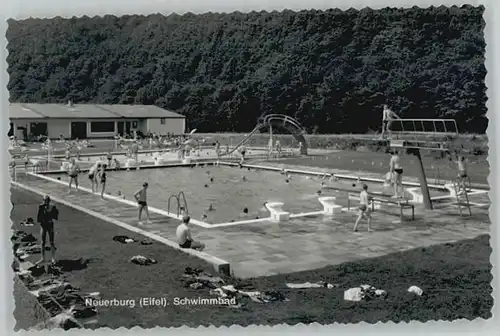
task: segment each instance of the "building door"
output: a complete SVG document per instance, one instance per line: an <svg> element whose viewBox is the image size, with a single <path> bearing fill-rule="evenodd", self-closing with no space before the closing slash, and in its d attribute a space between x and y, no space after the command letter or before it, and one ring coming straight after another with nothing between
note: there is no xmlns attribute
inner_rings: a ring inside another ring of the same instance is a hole
<svg viewBox="0 0 500 336"><path fill-rule="evenodd" d="M126 129L126 134L130 134L131 132L131 122L128 121L124 123L127 125L125 125Z"/></svg>
<svg viewBox="0 0 500 336"><path fill-rule="evenodd" d="M15 132L14 125L11 121L10 126L10 128L8 134L9 137L14 136L15 136Z"/></svg>
<svg viewBox="0 0 500 336"><path fill-rule="evenodd" d="M87 138L87 123L85 122L72 122L71 125L71 139L83 139Z"/></svg>
<svg viewBox="0 0 500 336"><path fill-rule="evenodd" d="M30 135L34 137L47 136L48 136L47 130L48 131L47 123L45 122L40 122L38 123L30 123Z"/></svg>
<svg viewBox="0 0 500 336"><path fill-rule="evenodd" d="M117 130L119 135L122 136L124 135L124 122L118 122L117 125Z"/></svg>

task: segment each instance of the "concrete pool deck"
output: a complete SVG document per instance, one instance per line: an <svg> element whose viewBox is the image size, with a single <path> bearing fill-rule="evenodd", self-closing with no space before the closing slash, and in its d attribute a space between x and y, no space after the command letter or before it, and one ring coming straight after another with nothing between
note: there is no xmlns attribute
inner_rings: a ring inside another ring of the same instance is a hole
<svg viewBox="0 0 500 336"><path fill-rule="evenodd" d="M433 211L428 211L419 206L416 207L416 220L399 223L397 211L386 212L375 212L373 216L373 227L375 232L367 233L365 224L360 224L360 233L353 233L352 228L356 215L352 212L344 212L333 218L316 215L308 217L294 218L287 222L277 224L265 220L255 223L208 228L192 226L193 236L207 244L206 253L229 262L235 276L244 278L314 269L335 264L388 254L413 248L472 238L490 231L488 208L483 206L473 206L472 210L473 216L460 218L457 207L444 201ZM66 186L46 180L34 175L19 174L17 182L63 198L67 203L74 204L148 232L170 240L175 240L175 231L179 220L153 213L151 225L137 225L137 208L133 205L107 199L81 191L68 194ZM471 196L471 201L483 205L489 203L488 195L484 193Z"/></svg>

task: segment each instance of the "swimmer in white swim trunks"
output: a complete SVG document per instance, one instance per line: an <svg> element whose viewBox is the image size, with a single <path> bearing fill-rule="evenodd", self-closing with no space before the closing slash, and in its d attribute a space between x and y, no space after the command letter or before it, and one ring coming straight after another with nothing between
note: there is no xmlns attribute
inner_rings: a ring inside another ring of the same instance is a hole
<svg viewBox="0 0 500 336"><path fill-rule="evenodd" d="M404 196L404 192L402 183L403 169L399 155L400 154L396 151L395 150L392 154L390 161L390 172L394 182L394 195L396 198L400 198Z"/></svg>
<svg viewBox="0 0 500 336"><path fill-rule="evenodd" d="M71 192L72 185L73 181L75 184L75 188L77 191L79 186L78 181L78 175L80 171L79 165L76 162L75 158L71 158L70 163L68 170L69 182L69 191Z"/></svg>
<svg viewBox="0 0 500 336"><path fill-rule="evenodd" d="M382 137L384 137L386 132L389 133L391 132L391 128L393 120L396 119L402 119L390 109L389 109L388 105L384 105L383 107L382 132Z"/></svg>
<svg viewBox="0 0 500 336"><path fill-rule="evenodd" d="M360 203L358 208L359 210L359 214L354 226L353 231L356 232L361 219L365 218L367 219L368 227L368 231L370 232L372 231L371 224L371 215L370 204L371 198L368 193L368 187L365 183L365 185L363 185L363 189L360 193Z"/></svg>

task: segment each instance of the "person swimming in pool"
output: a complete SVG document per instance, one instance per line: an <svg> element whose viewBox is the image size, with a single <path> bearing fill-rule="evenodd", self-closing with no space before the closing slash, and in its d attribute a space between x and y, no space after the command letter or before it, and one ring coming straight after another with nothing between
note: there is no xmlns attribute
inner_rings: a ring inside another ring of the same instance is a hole
<svg viewBox="0 0 500 336"><path fill-rule="evenodd" d="M371 224L371 217L370 204L371 198L368 193L368 187L365 183L362 190L360 193L360 202L358 207L359 213L359 214L354 226L353 231L356 232L361 219L365 218L367 219L368 227L368 231L370 232L372 231Z"/></svg>
<svg viewBox="0 0 500 336"><path fill-rule="evenodd" d="M135 198L138 204L139 209L138 212L138 222L140 226L142 223L142 212L144 211L146 215L146 223L149 224L149 214L147 202L147 194L148 184L149 183L145 182L140 190L139 190L134 194L134 198Z"/></svg>
<svg viewBox="0 0 500 336"><path fill-rule="evenodd" d="M91 185L92 193L96 192L97 182L97 174L99 167L100 169L100 165L99 163L95 163L89 170L88 173L88 177L91 182Z"/></svg>
<svg viewBox="0 0 500 336"><path fill-rule="evenodd" d="M97 179L100 181L101 189L101 198L103 198L103 195L105 191L107 178L106 171L106 164L102 164L99 171L98 170L98 175Z"/></svg>
<svg viewBox="0 0 500 336"><path fill-rule="evenodd" d="M394 151L392 154L390 161L390 172L392 177L393 175L394 183L394 195L396 198L400 198L404 196L404 192L402 183L403 169L398 151Z"/></svg>
<svg viewBox="0 0 500 336"><path fill-rule="evenodd" d="M75 158L71 158L68 170L69 182L69 192L71 192L72 184L74 181L75 185L75 189L78 191L79 186L78 181L78 175L80 171L79 165L76 162Z"/></svg>

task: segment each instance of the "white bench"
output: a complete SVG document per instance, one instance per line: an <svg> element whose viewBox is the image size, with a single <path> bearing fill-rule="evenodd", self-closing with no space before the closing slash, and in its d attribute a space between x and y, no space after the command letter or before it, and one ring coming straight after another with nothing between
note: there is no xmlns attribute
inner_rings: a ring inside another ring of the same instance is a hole
<svg viewBox="0 0 500 336"><path fill-rule="evenodd" d="M323 206L323 213L327 215L332 215L337 214L342 212L342 206L335 203L336 199L336 197L330 196L327 196L323 197L319 197L318 200Z"/></svg>
<svg viewBox="0 0 500 336"><path fill-rule="evenodd" d="M420 188L409 188L405 190L412 196L412 199L413 203L423 204L423 195L420 191Z"/></svg>
<svg viewBox="0 0 500 336"><path fill-rule="evenodd" d="M284 203L280 202L273 202L269 203L266 203L266 207L270 213L271 217L271 221L276 222L280 222L289 220L290 216L290 213L283 210Z"/></svg>

